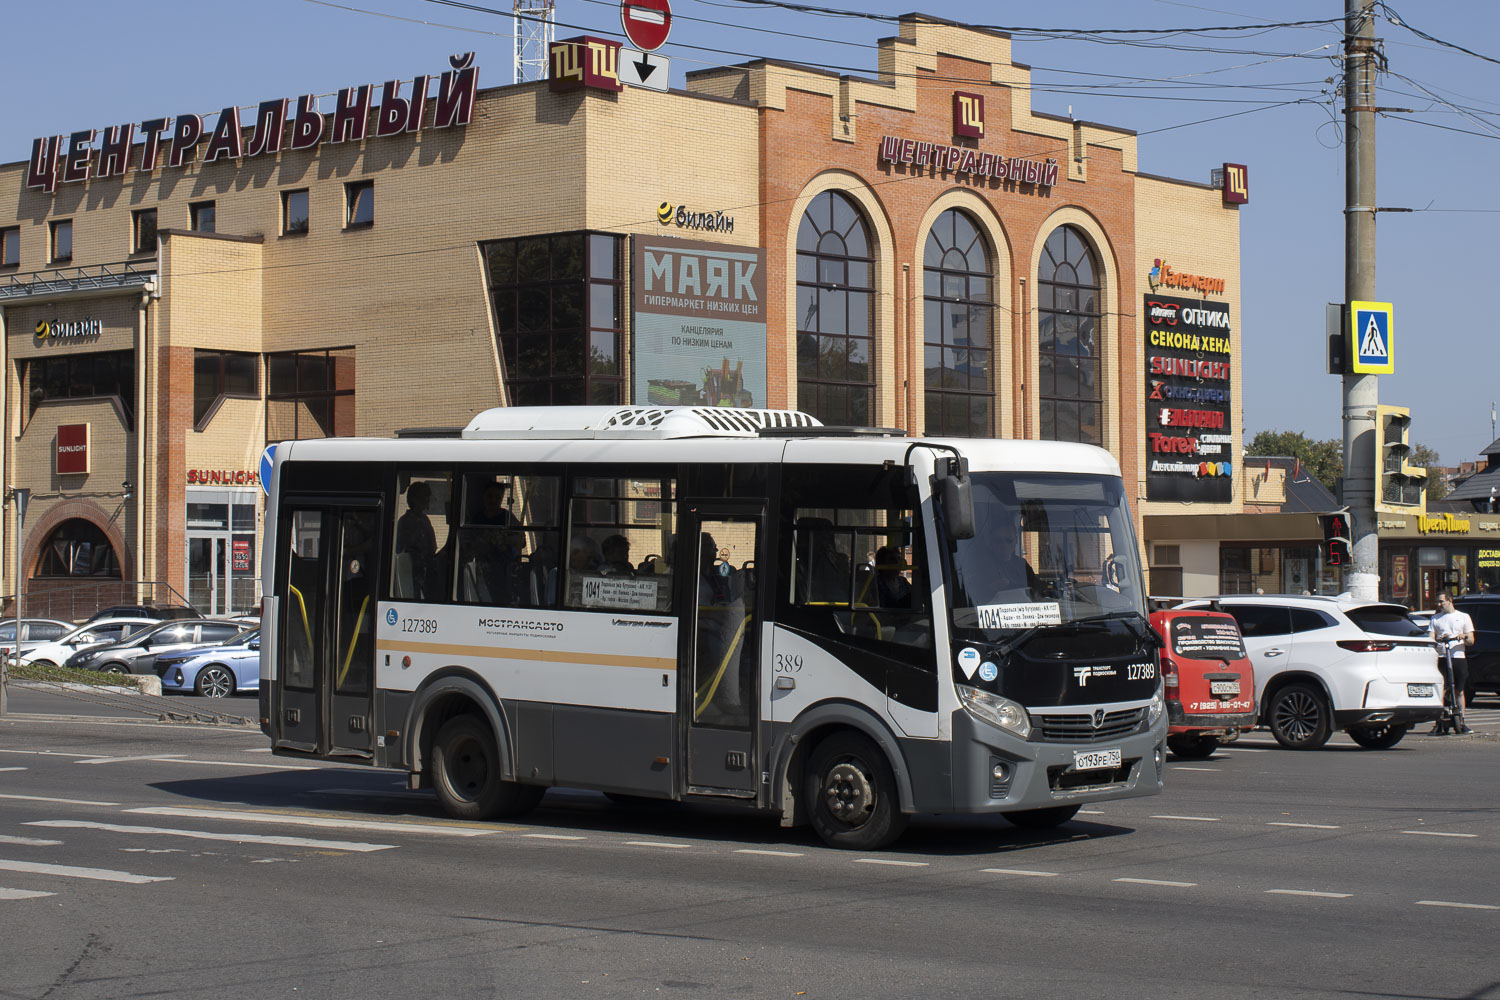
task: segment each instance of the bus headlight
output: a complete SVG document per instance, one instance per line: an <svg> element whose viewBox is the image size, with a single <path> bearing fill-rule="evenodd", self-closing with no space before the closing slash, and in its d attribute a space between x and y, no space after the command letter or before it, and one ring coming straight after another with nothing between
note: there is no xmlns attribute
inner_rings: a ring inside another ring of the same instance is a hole
<svg viewBox="0 0 1500 1000"><path fill-rule="evenodd" d="M1154 695L1148 707L1147 713L1146 724L1147 729L1153 728L1161 718L1164 710L1164 702L1159 689Z"/></svg>
<svg viewBox="0 0 1500 1000"><path fill-rule="evenodd" d="M1023 706L1009 699L969 686L960 684L956 686L965 708L980 720L1013 733L1024 739L1029 736L1031 726L1028 715Z"/></svg>

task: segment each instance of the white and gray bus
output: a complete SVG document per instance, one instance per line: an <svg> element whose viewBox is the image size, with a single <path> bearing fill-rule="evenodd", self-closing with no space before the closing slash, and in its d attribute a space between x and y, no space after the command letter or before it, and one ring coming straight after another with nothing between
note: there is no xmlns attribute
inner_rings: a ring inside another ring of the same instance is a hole
<svg viewBox="0 0 1500 1000"><path fill-rule="evenodd" d="M1065 823L1086 802L1153 794L1161 790L1165 727L1155 641L1148 625L1138 548L1117 463L1100 448L1051 442L907 438L881 429L824 427L802 412L713 408L522 407L483 411L462 431L410 431L389 439L326 439L283 443L276 449L264 545L261 721L276 753L402 769L414 788L431 787L449 815L477 819L522 815L553 785L598 790L618 799L741 800L778 814L785 826L807 822L831 845L868 850L892 842L914 813L997 813L1024 827Z"/></svg>

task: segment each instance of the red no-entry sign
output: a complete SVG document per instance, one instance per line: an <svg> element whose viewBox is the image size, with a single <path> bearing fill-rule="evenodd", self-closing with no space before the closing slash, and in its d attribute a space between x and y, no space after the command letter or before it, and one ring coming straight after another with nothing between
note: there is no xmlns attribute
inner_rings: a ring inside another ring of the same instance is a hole
<svg viewBox="0 0 1500 1000"><path fill-rule="evenodd" d="M664 44L670 31L672 17L669 0L621 0L621 20L624 33L634 46L644 51L652 51Z"/></svg>

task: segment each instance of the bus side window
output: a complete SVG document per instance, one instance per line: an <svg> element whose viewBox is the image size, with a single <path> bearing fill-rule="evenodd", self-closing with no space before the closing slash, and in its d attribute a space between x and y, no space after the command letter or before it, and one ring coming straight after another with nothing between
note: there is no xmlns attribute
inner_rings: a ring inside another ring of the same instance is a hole
<svg viewBox="0 0 1500 1000"><path fill-rule="evenodd" d="M462 476L462 514L456 544L457 601L499 607L552 607L557 605L557 562L559 477L511 474L493 469Z"/></svg>
<svg viewBox="0 0 1500 1000"><path fill-rule="evenodd" d="M575 477L569 504L567 551L563 567L562 604L568 608L650 613L672 610L672 557L675 534L675 479L640 470L631 475L610 475L602 469L599 474Z"/></svg>
<svg viewBox="0 0 1500 1000"><path fill-rule="evenodd" d="M451 480L449 473L399 473L397 477L398 507L392 565L391 594L394 599L433 602L450 600L452 595Z"/></svg>

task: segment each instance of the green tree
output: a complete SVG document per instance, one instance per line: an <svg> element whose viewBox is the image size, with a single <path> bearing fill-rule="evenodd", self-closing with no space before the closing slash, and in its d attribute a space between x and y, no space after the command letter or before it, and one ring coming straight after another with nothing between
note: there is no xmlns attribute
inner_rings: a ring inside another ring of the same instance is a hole
<svg viewBox="0 0 1500 1000"><path fill-rule="evenodd" d="M1303 433L1292 431L1259 431L1245 449L1245 456L1284 456L1296 458L1309 475L1321 482L1330 492L1336 493L1336 481L1343 474L1342 441L1335 439L1317 441L1310 439Z"/></svg>
<svg viewBox="0 0 1500 1000"><path fill-rule="evenodd" d="M1410 464L1422 466L1427 470L1427 498L1429 502L1443 499L1450 491L1443 477L1444 467L1437 453L1423 444L1414 444L1409 459Z"/></svg>

